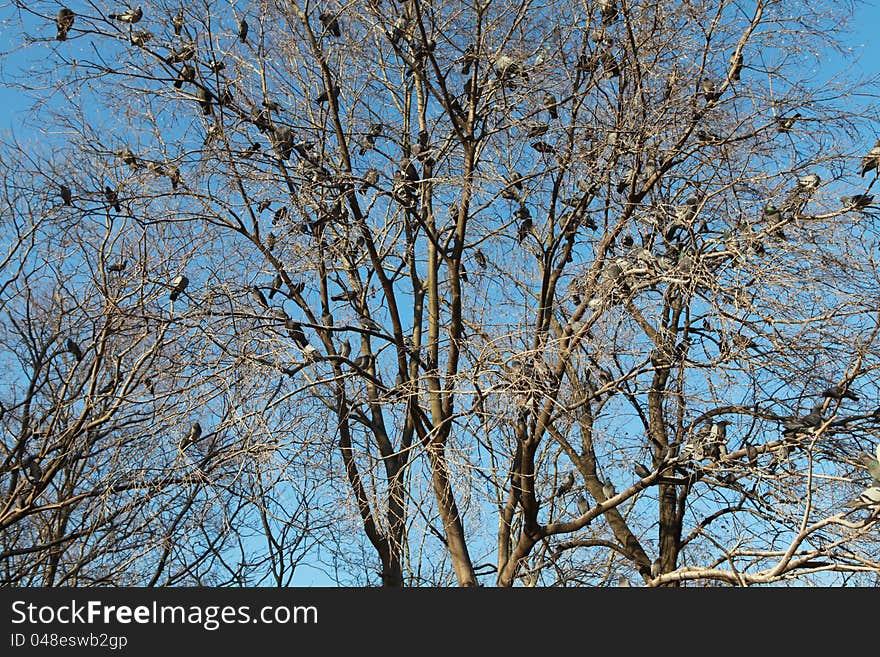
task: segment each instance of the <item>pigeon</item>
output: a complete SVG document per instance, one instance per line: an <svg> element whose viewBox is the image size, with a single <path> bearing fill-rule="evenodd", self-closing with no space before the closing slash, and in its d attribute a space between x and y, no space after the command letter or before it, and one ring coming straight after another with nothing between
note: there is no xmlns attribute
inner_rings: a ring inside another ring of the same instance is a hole
<svg viewBox="0 0 880 657"><path fill-rule="evenodd" d="M648 468L641 463L635 462L633 466L633 470L637 476L643 479L650 476L651 472Z"/></svg>
<svg viewBox="0 0 880 657"><path fill-rule="evenodd" d="M720 420L712 423L710 430L709 435L712 440L726 446L726 434L727 426L732 423L730 420Z"/></svg>
<svg viewBox="0 0 880 657"><path fill-rule="evenodd" d="M474 256L475 260L481 269L485 269L487 265L487 261L486 257L480 249L476 249Z"/></svg>
<svg viewBox="0 0 880 657"><path fill-rule="evenodd" d="M345 290L338 294L330 296L332 301L354 301L358 299L359 293L355 290Z"/></svg>
<svg viewBox="0 0 880 657"><path fill-rule="evenodd" d="M368 330L377 332L382 333L383 329L376 321L371 318L367 317L361 317L361 326Z"/></svg>
<svg viewBox="0 0 880 657"><path fill-rule="evenodd" d="M249 290L251 297L254 301L256 303L264 309L268 309L269 305L265 297L260 289L256 286L251 286Z"/></svg>
<svg viewBox="0 0 880 657"><path fill-rule="evenodd" d="M543 107L547 110L549 114L552 119L558 119L558 114L556 106L557 102L556 98L553 94L549 92L545 92L543 99Z"/></svg>
<svg viewBox="0 0 880 657"><path fill-rule="evenodd" d="M578 497L576 501L578 511L580 515L584 515L590 510L590 506L588 501L582 492Z"/></svg>
<svg viewBox="0 0 880 657"><path fill-rule="evenodd" d="M844 398L855 401L859 401L859 396L844 386L838 385L834 385L825 390L821 394L822 397L840 400Z"/></svg>
<svg viewBox="0 0 880 657"><path fill-rule="evenodd" d="M181 449L184 449L198 441L202 434L202 428L199 421L196 421L192 426L189 432L182 442Z"/></svg>
<svg viewBox="0 0 880 657"><path fill-rule="evenodd" d="M743 67L743 56L741 52L736 52L730 57L729 63L731 68L730 73L730 79L734 81L739 81L740 79L741 71Z"/></svg>
<svg viewBox="0 0 880 657"><path fill-rule="evenodd" d="M544 141L539 140L531 143L531 147L535 150L540 153L555 153L556 151L555 147L548 143Z"/></svg>
<svg viewBox="0 0 880 657"><path fill-rule="evenodd" d="M265 245L268 250L273 250L276 244L277 238L273 232L269 232L266 237L265 241Z"/></svg>
<svg viewBox="0 0 880 657"><path fill-rule="evenodd" d="M861 463L865 466L874 482L880 481L880 461L868 454L863 453L860 456Z"/></svg>
<svg viewBox="0 0 880 657"><path fill-rule="evenodd" d="M845 210L863 210L869 207L873 203L875 196L870 194L857 194L850 196L843 196L839 198Z"/></svg>
<svg viewBox="0 0 880 657"><path fill-rule="evenodd" d="M175 277L171 282L171 291L169 295L169 298L172 302L176 300L189 284L189 280L186 276L181 274Z"/></svg>
<svg viewBox="0 0 880 657"><path fill-rule="evenodd" d="M614 486L609 480L608 482L603 483L602 490L604 496L608 499L615 496L616 492Z"/></svg>
<svg viewBox="0 0 880 657"><path fill-rule="evenodd" d="M880 168L880 140L877 140L871 150L862 158L860 174L862 177L871 170L880 171L879 166Z"/></svg>
<svg viewBox="0 0 880 657"><path fill-rule="evenodd" d="M183 63L194 59L196 52L196 46L194 42L188 42L180 47L171 51L165 59L165 62L169 64Z"/></svg>
<svg viewBox="0 0 880 657"><path fill-rule="evenodd" d="M32 455L28 455L23 459L22 464L24 470L25 476L32 485L36 485L42 478L43 473L36 457Z"/></svg>
<svg viewBox="0 0 880 657"><path fill-rule="evenodd" d="M213 94L208 90L202 87L199 87L196 93L199 104L202 109L204 115L208 115L212 114L212 104Z"/></svg>
<svg viewBox="0 0 880 657"><path fill-rule="evenodd" d="M185 23L184 18L184 13L182 9L173 16L171 20L173 29L175 36L180 36L182 32Z"/></svg>
<svg viewBox="0 0 880 657"><path fill-rule="evenodd" d="M714 82L709 77L704 77L701 82L700 87L701 92L708 104L716 103L720 98L722 94L718 91Z"/></svg>
<svg viewBox="0 0 880 657"><path fill-rule="evenodd" d="M335 15L328 12L321 12L318 17L324 28L326 30L334 37L341 37L341 31L338 19Z"/></svg>
<svg viewBox="0 0 880 657"><path fill-rule="evenodd" d="M556 489L555 496L561 496L571 490L575 483L575 476L573 471L568 471L563 480Z"/></svg>
<svg viewBox="0 0 880 657"><path fill-rule="evenodd" d="M356 368L364 370L368 368L370 364L371 359L370 355L363 354L358 356L354 359L353 363Z"/></svg>
<svg viewBox="0 0 880 657"><path fill-rule="evenodd" d="M380 174L378 170L374 168L370 168L364 175L362 179L363 183L361 186L361 190L363 191L367 190L370 186L375 186L378 182Z"/></svg>
<svg viewBox="0 0 880 657"><path fill-rule="evenodd" d="M143 14L140 5L134 9L130 9L121 13L112 13L108 15L108 18L125 23L132 24L136 23L141 20Z"/></svg>
<svg viewBox="0 0 880 657"><path fill-rule="evenodd" d="M304 348L309 344L301 325L297 322L291 319L287 319L285 325L289 336L300 348Z"/></svg>
<svg viewBox="0 0 880 657"><path fill-rule="evenodd" d="M106 198L117 213L121 211L121 206L118 200L118 196L115 190L109 186L105 186L104 193Z"/></svg>
<svg viewBox="0 0 880 657"><path fill-rule="evenodd" d="M218 74L227 67L223 61L219 61L215 59L212 59L206 62L207 67L213 74Z"/></svg>
<svg viewBox="0 0 880 657"><path fill-rule="evenodd" d="M276 274L273 279L270 290L268 296L269 299L272 299L276 293L280 290L283 280L280 274Z"/></svg>
<svg viewBox="0 0 880 657"><path fill-rule="evenodd" d="M63 183L59 185L60 190L60 194L64 205L68 206L72 205L72 193L69 187Z"/></svg>
<svg viewBox="0 0 880 657"><path fill-rule="evenodd" d="M351 343L347 340L342 342L338 351L339 355L344 358L346 358L350 355L351 351Z"/></svg>
<svg viewBox="0 0 880 657"><path fill-rule="evenodd" d="M530 124L526 126L526 136L530 138L536 138L541 136L547 133L549 129L549 125L545 123L536 123L534 124Z"/></svg>
<svg viewBox="0 0 880 657"><path fill-rule="evenodd" d="M183 181L182 177L178 168L174 166L169 166L166 173L172 185L172 189L176 190L179 184L181 184Z"/></svg>
<svg viewBox="0 0 880 657"><path fill-rule="evenodd" d="M799 112L787 117L776 117L775 121L777 133L789 133L797 120L803 116Z"/></svg>
<svg viewBox="0 0 880 657"><path fill-rule="evenodd" d="M812 196L813 192L818 186L821 180L818 174L811 173L799 178L796 185L789 192L779 209L782 212L790 212L796 214L801 213Z"/></svg>
<svg viewBox="0 0 880 657"><path fill-rule="evenodd" d="M851 508L868 508L880 505L880 486L873 485L864 490L857 499L847 503L845 506Z"/></svg>
<svg viewBox="0 0 880 657"><path fill-rule="evenodd" d="M173 84L174 88L181 89L184 82L193 82L196 76L196 72L194 67L188 64L184 64L178 74L177 78Z"/></svg>
<svg viewBox="0 0 880 657"><path fill-rule="evenodd" d="M244 19L240 19L238 23L238 38L242 43L246 43L249 29L248 23Z"/></svg>
<svg viewBox="0 0 880 657"><path fill-rule="evenodd" d="M119 273L124 271L127 267L128 261L124 259L118 260L108 266L107 269L108 272Z"/></svg>
<svg viewBox="0 0 880 657"><path fill-rule="evenodd" d="M73 26L75 18L75 13L67 7L63 7L57 12L55 20L57 29L57 33L56 37L58 41L66 41L69 30Z"/></svg>
<svg viewBox="0 0 880 657"><path fill-rule="evenodd" d="M135 31L130 34L130 40L133 45L141 46L145 46L153 37L152 31L144 30L138 30L140 31Z"/></svg>
<svg viewBox="0 0 880 657"><path fill-rule="evenodd" d="M746 444L746 450L748 461L750 465L756 465L758 457L758 453L757 448L750 444Z"/></svg>
<svg viewBox="0 0 880 657"><path fill-rule="evenodd" d="M391 33L389 35L391 42L395 45L399 45L400 40L408 30L409 26L409 20L404 16L399 16L395 21L392 27Z"/></svg>
<svg viewBox="0 0 880 657"><path fill-rule="evenodd" d="M67 351L73 355L77 362L81 361L83 357L82 351L77 343L73 339L68 337L66 341L66 347Z"/></svg>
<svg viewBox="0 0 880 657"><path fill-rule="evenodd" d="M652 563L650 569L650 573L652 578L658 577L661 573L661 560L658 556Z"/></svg>
<svg viewBox="0 0 880 657"><path fill-rule="evenodd" d="M796 433L805 430L818 427L824 422L823 413L823 405L819 404L814 407L809 414L799 417L788 418L782 422L784 429L783 433L786 434Z"/></svg>
<svg viewBox="0 0 880 657"><path fill-rule="evenodd" d="M338 97L340 92L339 88L335 85L331 85L329 90L325 88L314 100L315 103L319 104L330 101L331 94L335 101Z"/></svg>

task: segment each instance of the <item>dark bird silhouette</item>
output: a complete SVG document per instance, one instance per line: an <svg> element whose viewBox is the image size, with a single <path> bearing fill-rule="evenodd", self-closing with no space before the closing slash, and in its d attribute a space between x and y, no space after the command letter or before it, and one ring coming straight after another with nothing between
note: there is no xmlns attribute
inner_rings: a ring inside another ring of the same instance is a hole
<svg viewBox="0 0 880 657"><path fill-rule="evenodd" d="M362 370L366 370L369 366L371 362L371 356L367 354L363 354L358 356L352 361L355 367Z"/></svg>
<svg viewBox="0 0 880 657"><path fill-rule="evenodd" d="M128 261L124 259L118 260L108 266L107 269L108 272L119 273L124 271L127 267Z"/></svg>
<svg viewBox="0 0 880 657"><path fill-rule="evenodd" d="M77 343L73 339L68 337L65 344L67 351L73 355L77 362L81 361L83 357L82 351Z"/></svg>
<svg viewBox="0 0 880 657"><path fill-rule="evenodd" d="M63 183L59 185L60 190L60 194L64 205L68 206L72 205L72 193L69 187Z"/></svg>
<svg viewBox="0 0 880 657"><path fill-rule="evenodd" d="M340 92L339 88L335 85L331 85L329 89L324 89L314 100L315 103L320 104L328 102L332 94L334 101L338 98Z"/></svg>
<svg viewBox="0 0 880 657"><path fill-rule="evenodd" d="M301 324L292 319L285 320L285 327L287 330L288 336L301 348L305 348L309 343L301 325Z"/></svg>
<svg viewBox="0 0 880 657"><path fill-rule="evenodd" d="M251 286L249 290L252 299L260 306L264 309L268 309L269 305L265 297L260 289L256 286Z"/></svg>
<svg viewBox="0 0 880 657"><path fill-rule="evenodd" d="M404 16L399 16L395 21L390 32L389 37L391 41L394 45L398 46L401 38L406 34L409 28L409 20Z"/></svg>
<svg viewBox="0 0 880 657"><path fill-rule="evenodd" d="M633 470L637 476L643 479L650 476L651 472L648 468L641 463L635 462L633 465Z"/></svg>
<svg viewBox="0 0 880 657"><path fill-rule="evenodd" d="M532 148L538 152L543 153L555 153L556 151L555 147L548 143L544 141L537 141L530 144Z"/></svg>
<svg viewBox="0 0 880 657"><path fill-rule="evenodd" d="M133 45L142 46L146 45L153 38L153 34L147 30L140 30L132 32L130 36L130 40Z"/></svg>
<svg viewBox="0 0 880 657"><path fill-rule="evenodd" d="M758 452L757 448L750 444L746 444L746 449L748 461L750 465L756 465L758 458Z"/></svg>
<svg viewBox="0 0 880 657"><path fill-rule="evenodd" d="M533 223L528 209L525 205L521 205L519 209L516 211L515 216L519 221L517 232L517 239L520 245L532 231L533 227Z"/></svg>
<svg viewBox="0 0 880 657"><path fill-rule="evenodd" d="M786 117L777 117L775 118L777 132L782 133L789 133L796 121L802 117L802 114L798 112L793 115Z"/></svg>
<svg viewBox="0 0 880 657"><path fill-rule="evenodd" d="M194 42L188 42L180 47L171 51L165 58L166 63L171 64L181 63L189 61L195 57L196 47Z"/></svg>
<svg viewBox="0 0 880 657"><path fill-rule="evenodd" d="M174 34L177 36L180 36L183 30L185 24L184 13L182 9L173 16L171 20Z"/></svg>
<svg viewBox="0 0 880 657"><path fill-rule="evenodd" d="M319 19L325 30L329 32L334 37L341 37L341 32L340 25L337 16L328 12L323 12L319 14Z"/></svg>
<svg viewBox="0 0 880 657"><path fill-rule="evenodd" d="M875 196L870 194L856 194L851 196L844 196L840 197L841 202L845 210L855 210L860 211L870 207L874 200Z"/></svg>
<svg viewBox="0 0 880 657"><path fill-rule="evenodd" d="M108 18L130 24L134 24L140 21L143 15L142 8L139 6L134 9L130 9L121 13L112 13L108 15Z"/></svg>
<svg viewBox="0 0 880 657"><path fill-rule="evenodd" d="M176 300L189 284L189 280L186 276L181 274L172 279L170 286L172 287L169 296L169 298L172 302Z"/></svg>
<svg viewBox="0 0 880 657"><path fill-rule="evenodd" d="M557 103L557 99L553 94L549 92L545 92L543 99L543 107L547 110L549 114L552 119L558 119Z"/></svg>
<svg viewBox="0 0 880 657"><path fill-rule="evenodd" d="M355 290L345 290L340 293L331 296L331 301L354 301L358 299L359 293Z"/></svg>
<svg viewBox="0 0 880 657"><path fill-rule="evenodd" d="M196 93L199 105L202 109L204 115L208 115L212 114L212 104L213 94L203 87L199 87Z"/></svg>
<svg viewBox="0 0 880 657"><path fill-rule="evenodd" d="M199 440L202 434L202 428L199 421L196 421L192 426L190 430L183 440L181 445L181 449L185 449Z"/></svg>
<svg viewBox="0 0 880 657"><path fill-rule="evenodd" d="M867 173L872 170L878 171L880 166L880 140L877 140L871 150L862 158L861 163L860 175L863 177Z"/></svg>
<svg viewBox="0 0 880 657"><path fill-rule="evenodd" d="M23 459L22 464L26 479L33 485L38 484L42 478L43 474L42 469L39 464L36 457L32 455L28 455Z"/></svg>
<svg viewBox="0 0 880 657"><path fill-rule="evenodd" d="M708 77L704 77L701 82L700 87L701 92L708 105L718 101L722 94L717 88L715 82Z"/></svg>
<svg viewBox="0 0 880 657"><path fill-rule="evenodd" d="M545 123L536 123L534 124L529 124L526 128L526 136L530 138L536 138L541 136L547 133L549 129L549 125Z"/></svg>
<svg viewBox="0 0 880 657"><path fill-rule="evenodd" d="M475 260L481 269L485 269L487 265L487 261L486 257L480 249L476 249L474 256Z"/></svg>
<svg viewBox="0 0 880 657"><path fill-rule="evenodd" d="M117 213L121 211L121 205L118 199L118 195L116 191L108 185L105 185L104 193L105 197Z"/></svg>
<svg viewBox="0 0 880 657"><path fill-rule="evenodd" d="M833 385L822 392L820 396L837 400L840 400L846 398L857 402L860 398L854 392L843 386L839 385Z"/></svg>
<svg viewBox="0 0 880 657"><path fill-rule="evenodd" d="M786 435L793 434L818 427L824 422L823 411L823 404L818 404L805 416L787 418L781 422L784 429L783 434Z"/></svg>
<svg viewBox="0 0 880 657"><path fill-rule="evenodd" d="M69 31L73 25L75 20L75 13L67 7L63 7L57 12L55 20L57 29L57 33L56 37L58 41L65 41Z"/></svg>
<svg viewBox="0 0 880 657"><path fill-rule="evenodd" d="M568 471L565 476L563 480L555 490L555 496L561 496L563 495L572 489L575 483L575 476L573 471Z"/></svg>
<svg viewBox="0 0 880 657"><path fill-rule="evenodd" d="M338 353L341 357L346 358L350 355L351 351L351 346L350 341L346 340L341 343Z"/></svg>
<svg viewBox="0 0 880 657"><path fill-rule="evenodd" d="M272 299L276 293L280 290L283 280L280 274L276 274L273 279L268 296L269 299Z"/></svg>
<svg viewBox="0 0 880 657"><path fill-rule="evenodd" d="M213 74L218 74L226 68L225 62L221 60L212 59L206 62L207 67Z"/></svg>
<svg viewBox="0 0 880 657"><path fill-rule="evenodd" d="M364 175L362 178L363 182L361 186L361 191L367 190L370 186L374 186L378 183L380 174L378 170L374 168L370 168Z"/></svg>
<svg viewBox="0 0 880 657"><path fill-rule="evenodd" d="M242 43L246 43L249 29L248 23L244 19L240 19L238 23L238 38Z"/></svg>
<svg viewBox="0 0 880 657"><path fill-rule="evenodd" d="M184 64L179 73L174 85L175 88L180 89L184 82L193 82L196 76L196 72L194 67L188 64Z"/></svg>

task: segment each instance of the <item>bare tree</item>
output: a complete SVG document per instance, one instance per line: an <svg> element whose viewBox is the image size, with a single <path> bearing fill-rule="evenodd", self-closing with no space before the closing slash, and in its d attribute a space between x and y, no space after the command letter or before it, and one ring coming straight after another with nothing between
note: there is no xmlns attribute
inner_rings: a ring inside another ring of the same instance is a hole
<svg viewBox="0 0 880 657"><path fill-rule="evenodd" d="M870 84L822 67L821 54L841 47L849 7L839 3L629 2L372 2L266 2L243 10L219 4L91 5L71 18L46 2L18 4L24 42L45 59L20 85L41 99L35 126L57 155L9 170L9 204L19 206L19 194L51 209L41 257L64 254L53 275L37 274L27 229L19 230L4 269L6 314L23 314L38 280L48 292L69 280L101 291L66 307L41 306L40 322L10 321L3 347L21 374L2 403L14 409L6 469L35 451L24 432L39 432L43 463L74 420L80 432L101 416L110 448L83 453L83 467L117 494L116 461L142 463L137 479L152 495L130 531L164 536L112 566L116 582L129 571L152 582L288 583L302 560L333 567L337 583L400 585L605 585L640 580L646 584L864 583L877 575L878 458L876 248L873 188L880 158L869 137L875 119L856 94ZM158 446L201 419L198 456L187 464ZM11 551L37 545L27 569L52 555L54 533L6 534ZM67 334L85 344L71 371L48 365ZM136 278L121 286L106 264L110 256L130 259ZM66 475L60 459L41 476L55 488ZM19 380L46 398L35 415ZM94 394L115 377L116 392L96 407ZM141 401L133 392L155 376L157 388ZM90 505L76 517L81 524L103 517ZM54 194L63 179L69 200Z"/></svg>

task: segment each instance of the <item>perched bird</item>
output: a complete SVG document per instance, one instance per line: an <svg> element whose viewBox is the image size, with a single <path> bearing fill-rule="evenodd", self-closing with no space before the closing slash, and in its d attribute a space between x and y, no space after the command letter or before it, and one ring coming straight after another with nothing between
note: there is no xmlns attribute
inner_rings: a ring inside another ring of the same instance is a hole
<svg viewBox="0 0 880 657"><path fill-rule="evenodd" d="M602 490L604 496L609 499L617 494L613 485L610 481L606 481L608 482L603 483Z"/></svg>
<svg viewBox="0 0 880 657"><path fill-rule="evenodd" d="M271 209L271 203L272 203L271 199L264 199L259 202L257 208L257 212L260 213L267 209Z"/></svg>
<svg viewBox="0 0 880 657"><path fill-rule="evenodd" d="M335 295L330 296L332 301L353 301L358 299L359 293L355 290L343 290L343 291Z"/></svg>
<svg viewBox="0 0 880 657"><path fill-rule="evenodd" d="M25 476L32 485L36 485L42 478L43 474L42 469L39 464L36 457L32 455L28 455L22 460L22 464Z"/></svg>
<svg viewBox="0 0 880 657"><path fill-rule="evenodd" d="M643 479L650 476L651 472L648 468L641 463L635 462L633 466L633 470L637 476Z"/></svg>
<svg viewBox="0 0 880 657"><path fill-rule="evenodd" d="M549 129L549 125L545 123L535 123L526 125L526 136L530 138L536 138L546 134Z"/></svg>
<svg viewBox="0 0 880 657"><path fill-rule="evenodd" d="M212 103L213 95L210 91L203 87L199 87L196 93L199 105L202 109L204 115L210 115L212 112Z"/></svg>
<svg viewBox="0 0 880 657"><path fill-rule="evenodd" d="M124 271L127 267L128 262L125 258L114 262L107 267L107 272L119 273Z"/></svg>
<svg viewBox="0 0 880 657"><path fill-rule="evenodd" d="M361 317L361 326L368 330L377 332L382 333L383 329L376 321L371 318L367 317Z"/></svg>
<svg viewBox="0 0 880 657"><path fill-rule="evenodd" d="M187 42L180 47L172 50L165 58L166 63L171 64L181 63L194 59L196 52L196 47L195 42Z"/></svg>
<svg viewBox="0 0 880 657"><path fill-rule="evenodd" d="M57 12L55 20L57 29L57 33L56 37L58 41L65 41L70 29L73 25L75 20L75 13L67 7L63 7Z"/></svg>
<svg viewBox="0 0 880 657"><path fill-rule="evenodd" d="M371 359L370 355L364 354L358 356L352 361L355 367L359 369L366 369L370 366Z"/></svg>
<svg viewBox="0 0 880 657"><path fill-rule="evenodd" d="M69 187L63 183L59 185L60 190L60 194L64 205L70 206L72 203L72 193Z"/></svg>
<svg viewBox="0 0 880 657"><path fill-rule="evenodd" d="M862 453L859 457L862 463L868 471L874 483L873 485L878 485L877 482L880 482L880 461L869 454Z"/></svg>
<svg viewBox="0 0 880 657"><path fill-rule="evenodd" d="M116 191L108 185L105 185L104 193L105 197L117 213L121 211L121 205L118 199L118 195Z"/></svg>
<svg viewBox="0 0 880 657"><path fill-rule="evenodd" d="M555 147L548 143L544 141L539 141L531 142L531 147L538 152L543 153L555 153L556 151Z"/></svg>
<svg viewBox="0 0 880 657"><path fill-rule="evenodd" d="M568 471L563 480L556 489L555 496L561 496L571 490L575 483L575 476L573 471Z"/></svg>
<svg viewBox="0 0 880 657"><path fill-rule="evenodd" d="M331 85L329 89L324 89L316 98L315 96L314 102L318 104L324 103L329 101L332 94L333 99L335 100L338 98L340 91L339 87L335 85Z"/></svg>
<svg viewBox="0 0 880 657"><path fill-rule="evenodd" d="M361 190L363 191L367 190L370 186L374 186L378 183L380 174L378 170L374 168L369 168L362 178L363 182L361 186Z"/></svg>
<svg viewBox="0 0 880 657"><path fill-rule="evenodd" d="M301 325L293 319L287 319L285 325L289 336L300 348L304 348L309 344Z"/></svg>
<svg viewBox="0 0 880 657"><path fill-rule="evenodd" d="M275 294L279 291L282 285L283 280L280 274L276 274L273 279L268 296L269 299L272 299Z"/></svg>
<svg viewBox="0 0 880 657"><path fill-rule="evenodd" d="M652 578L658 577L661 573L661 560L658 556L652 563L650 569L650 573Z"/></svg>
<svg viewBox="0 0 880 657"><path fill-rule="evenodd" d="M209 59L206 63L207 68L214 74L218 74L226 68L225 62L214 59Z"/></svg>
<svg viewBox="0 0 880 657"><path fill-rule="evenodd" d="M328 12L321 12L318 17L323 26L333 37L341 37L341 31L339 22L337 16Z"/></svg>
<svg viewBox="0 0 880 657"><path fill-rule="evenodd" d="M132 24L136 23L141 20L143 14L140 5L134 9L128 9L127 11L120 13L112 13L108 15L108 18L125 23Z"/></svg>
<svg viewBox="0 0 880 657"><path fill-rule="evenodd" d="M714 441L725 446L727 441L726 434L728 425L732 423L730 420L720 420L712 423L709 433L709 437Z"/></svg>
<svg viewBox="0 0 880 657"><path fill-rule="evenodd" d="M758 451L756 447L750 444L746 444L746 449L748 461L750 465L756 465L758 458Z"/></svg>
<svg viewBox="0 0 880 657"><path fill-rule="evenodd" d="M788 418L782 421L782 425L784 428L783 434L790 434L818 427L824 422L823 411L823 404L817 404L806 416Z"/></svg>
<svg viewBox="0 0 880 657"><path fill-rule="evenodd" d="M192 426L186 437L182 440L181 449L184 449L198 441L202 434L202 428L199 421L196 421Z"/></svg>
<svg viewBox="0 0 880 657"><path fill-rule="evenodd" d="M182 32L185 22L183 9L181 9L173 16L171 20L173 29L175 36L180 36Z"/></svg>
<svg viewBox="0 0 880 657"><path fill-rule="evenodd" d="M780 212L786 213L801 214L821 181L820 177L816 173L811 173L799 178L796 185L791 189L780 207Z"/></svg>
<svg viewBox="0 0 880 657"><path fill-rule="evenodd" d="M582 492L578 497L576 501L578 511L580 515L584 515L590 510L590 506L588 501Z"/></svg>
<svg viewBox="0 0 880 657"><path fill-rule="evenodd" d="M731 57L729 61L730 67L730 79L734 81L739 81L744 62L742 52L735 52Z"/></svg>
<svg viewBox="0 0 880 657"><path fill-rule="evenodd" d="M701 82L700 87L701 92L707 103L710 104L717 102L720 98L722 94L717 88L715 82L708 77L704 77Z"/></svg>
<svg viewBox="0 0 880 657"><path fill-rule="evenodd" d="M251 297L254 301L256 303L264 309L268 309L269 305L265 297L259 287L255 286L251 286L249 290Z"/></svg>
<svg viewBox="0 0 880 657"><path fill-rule="evenodd" d="M847 503L845 506L851 508L868 508L880 505L880 486L872 485L864 490L857 499Z"/></svg>
<svg viewBox="0 0 880 657"><path fill-rule="evenodd" d="M478 265L481 269L485 269L487 265L487 261L486 257L480 249L477 249L474 254L474 258Z"/></svg>
<svg viewBox="0 0 880 657"><path fill-rule="evenodd" d="M783 117L777 116L775 119L777 133L789 133L797 120L803 116L799 112L787 117Z"/></svg>
<svg viewBox="0 0 880 657"><path fill-rule="evenodd" d="M178 74L177 78L173 84L174 88L181 89L184 82L193 82L196 76L196 72L194 67L188 64L184 64Z"/></svg>
<svg viewBox="0 0 880 657"><path fill-rule="evenodd" d="M73 355L77 362L81 361L83 357L82 351L79 346L72 338L68 337L65 344L67 351Z"/></svg>
<svg viewBox="0 0 880 657"><path fill-rule="evenodd" d="M269 232L266 237L265 241L265 245L268 250L273 250L276 244L277 238L273 232Z"/></svg>
<svg viewBox="0 0 880 657"><path fill-rule="evenodd" d="M859 211L868 208L873 203L875 196L870 194L857 194L850 196L843 196L839 198L845 210L855 210Z"/></svg>
<svg viewBox="0 0 880 657"><path fill-rule="evenodd" d="M409 28L409 21L406 17L401 15L397 18L392 26L390 34L388 35L391 41L395 45L399 45L400 40L407 32Z"/></svg>
<svg viewBox="0 0 880 657"><path fill-rule="evenodd" d="M143 46L150 41L153 37L152 31L144 30L139 30L131 33L130 38L131 43L139 46Z"/></svg>
<svg viewBox="0 0 880 657"><path fill-rule="evenodd" d="M840 400L844 398L849 399L857 402L859 399L858 395L850 390L846 387L839 385L835 385L828 388L821 393L822 397Z"/></svg>
<svg viewBox="0 0 880 657"><path fill-rule="evenodd" d="M351 346L350 341L346 340L341 343L338 352L341 357L346 358L350 355L351 351Z"/></svg>
<svg viewBox="0 0 880 657"><path fill-rule="evenodd" d="M244 19L240 19L238 23L238 38L242 43L246 43L248 33L249 29L248 23Z"/></svg>
<svg viewBox="0 0 880 657"><path fill-rule="evenodd" d="M862 158L861 163L860 175L863 177L868 172L872 170L880 171L880 144L880 140L877 140L871 150Z"/></svg>
<svg viewBox="0 0 880 657"><path fill-rule="evenodd" d="M172 302L176 300L189 284L189 280L186 276L181 274L176 276L171 282L171 290L169 296L169 298Z"/></svg>
<svg viewBox="0 0 880 657"><path fill-rule="evenodd" d="M553 94L549 92L545 92L543 99L543 107L547 110L549 114L552 119L558 119L558 114L556 106L557 104L557 99Z"/></svg>

